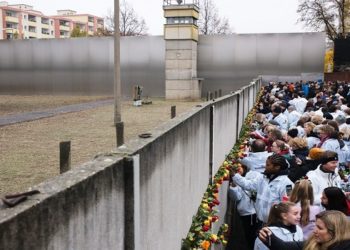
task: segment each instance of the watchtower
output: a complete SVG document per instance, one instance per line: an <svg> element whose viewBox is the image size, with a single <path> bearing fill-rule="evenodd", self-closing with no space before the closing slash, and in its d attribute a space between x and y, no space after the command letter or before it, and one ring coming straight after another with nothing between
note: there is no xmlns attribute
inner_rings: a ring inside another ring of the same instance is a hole
<svg viewBox="0 0 350 250"><path fill-rule="evenodd" d="M197 53L198 31L197 21L199 17L199 9L198 0L164 0L163 3L164 16L166 19L166 23L164 26L164 37L166 44L165 62L166 94L166 99L199 99L201 96L201 82L199 78L197 78Z"/></svg>

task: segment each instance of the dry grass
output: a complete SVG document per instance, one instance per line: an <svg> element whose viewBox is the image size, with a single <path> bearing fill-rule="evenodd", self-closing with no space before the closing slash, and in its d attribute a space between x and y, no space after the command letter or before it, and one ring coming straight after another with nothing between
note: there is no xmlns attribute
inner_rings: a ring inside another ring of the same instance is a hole
<svg viewBox="0 0 350 250"><path fill-rule="evenodd" d="M0 149L1 153L0 164L0 195L7 193L20 192L51 177L59 174L59 142L67 140L71 141L72 163L73 167L92 159L97 154L101 152L108 152L115 147L115 130L113 126L113 105L79 112L60 115L50 118L0 127ZM125 140L135 137L139 134L150 130L170 119L170 106L177 105L177 115L188 110L200 102L192 102L153 100L153 104L140 107L134 107L131 101L122 103L122 119L125 124ZM75 97L70 98L56 97L23 97L17 96L10 98L6 96L7 108L7 114L58 106L99 99L102 97ZM0 109L2 109L4 99L0 95ZM30 108L25 105L30 104Z"/></svg>

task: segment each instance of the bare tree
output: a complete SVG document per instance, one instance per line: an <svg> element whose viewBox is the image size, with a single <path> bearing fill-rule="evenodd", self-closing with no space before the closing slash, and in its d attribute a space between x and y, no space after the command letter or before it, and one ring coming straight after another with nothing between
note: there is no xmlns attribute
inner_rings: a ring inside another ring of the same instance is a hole
<svg viewBox="0 0 350 250"><path fill-rule="evenodd" d="M316 31L325 31L329 39L333 41L337 38L344 38L346 35L346 18L349 11L349 7L350 2L347 0L302 0L298 7L297 11L300 16L299 21L304 23L306 27Z"/></svg>
<svg viewBox="0 0 350 250"><path fill-rule="evenodd" d="M200 11L198 25L200 34L228 34L232 33L232 30L230 26L227 18L221 18L219 15L218 9L212 1L213 0L203 0L199 2Z"/></svg>
<svg viewBox="0 0 350 250"><path fill-rule="evenodd" d="M120 35L123 36L135 36L146 35L148 29L146 23L144 19L138 16L133 7L124 0L122 0L120 6ZM107 29L111 31L114 31L114 13L111 11L109 11L108 15L105 17Z"/></svg>

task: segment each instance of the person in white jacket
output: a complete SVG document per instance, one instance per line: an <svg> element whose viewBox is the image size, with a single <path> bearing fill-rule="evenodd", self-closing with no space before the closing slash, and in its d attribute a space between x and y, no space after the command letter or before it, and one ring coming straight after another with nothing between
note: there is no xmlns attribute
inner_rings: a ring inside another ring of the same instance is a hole
<svg viewBox="0 0 350 250"><path fill-rule="evenodd" d="M288 120L286 116L282 113L281 107L277 106L272 109L273 120L279 124L280 129L284 130L288 130Z"/></svg>
<svg viewBox="0 0 350 250"><path fill-rule="evenodd" d="M243 190L242 188L232 183L229 189L229 196L231 200L235 201L237 206L237 210L240 216L240 220L243 228L246 244L249 246L249 250L253 248L255 239L257 235L258 231L262 225L259 224L256 218L255 202L256 196L255 192L251 192ZM248 180L252 180L256 178L261 173L254 171L248 171L244 166L244 172L246 172L245 177Z"/></svg>
<svg viewBox="0 0 350 250"><path fill-rule="evenodd" d="M266 144L263 140L259 139L255 139L252 143L250 147L251 152L247 153L249 154L241 160L240 161L241 164L246 166L249 170L253 170L262 173L265 171L265 166L267 158L273 154L266 151Z"/></svg>
<svg viewBox="0 0 350 250"><path fill-rule="evenodd" d="M256 198L255 206L257 214L257 218L262 222L266 223L268 218L269 211L272 205L281 202L287 195L286 189L293 187L293 183L287 176L288 172L287 170L289 165L284 157L276 154L275 154L268 157L266 161L265 173L258 175L254 180L249 180L239 174L233 173L232 181L243 189L243 190L256 192L257 195Z"/></svg>
<svg viewBox="0 0 350 250"><path fill-rule="evenodd" d="M321 199L322 193L325 188L335 186L341 188L341 179L338 173L337 164L338 166L338 156L336 152L330 151L325 151L323 155L323 159L321 164L314 170L308 172L307 175L308 178L311 182L313 187L314 197L314 205L321 205Z"/></svg>
<svg viewBox="0 0 350 250"><path fill-rule="evenodd" d="M294 105L296 107L296 111L297 111L301 114L303 114L305 110L306 105L308 101L305 98L301 97L296 93L293 94L293 99L289 101L289 104Z"/></svg>
<svg viewBox="0 0 350 250"><path fill-rule="evenodd" d="M300 214L301 208L294 203L290 202L282 202L272 206L270 211L267 225L271 232L275 234L278 238L284 241L303 241L303 234L302 230L298 224L301 217ZM257 238L254 246L254 250L268 250L269 248L265 246L265 244L258 238Z"/></svg>
<svg viewBox="0 0 350 250"><path fill-rule="evenodd" d="M297 125L297 123L302 115L298 112L297 112L295 107L294 105L290 105L287 110L288 110L286 116L288 120L288 128L289 128L293 127Z"/></svg>

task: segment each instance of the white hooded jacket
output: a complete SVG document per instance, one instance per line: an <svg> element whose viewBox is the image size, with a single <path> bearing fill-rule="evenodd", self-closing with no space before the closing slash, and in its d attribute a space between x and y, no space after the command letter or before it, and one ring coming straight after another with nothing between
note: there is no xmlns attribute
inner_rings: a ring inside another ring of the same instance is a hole
<svg viewBox="0 0 350 250"><path fill-rule="evenodd" d="M320 205L321 203L321 197L322 193L325 188L334 186L337 187L341 188L341 179L339 175L338 174L338 170L336 169L334 173L329 173L325 172L320 169L321 165L319 165L316 169L308 172L307 175L308 178L311 182L313 187L314 199L314 205Z"/></svg>
<svg viewBox="0 0 350 250"><path fill-rule="evenodd" d="M249 152L248 156L239 161L241 162L240 163L244 165L250 170L259 171L257 172L263 173L265 170L266 161L268 157L272 155L273 154L266 151L262 151L264 152Z"/></svg>
<svg viewBox="0 0 350 250"><path fill-rule="evenodd" d="M243 190L241 187L237 186L235 187L230 187L229 192L229 197L233 200L237 202L237 210L240 216L245 216L249 215L256 214L255 208L254 206L254 202L252 198L252 193L248 191ZM245 178L248 179L254 179L261 174L255 171L250 171L246 174Z"/></svg>
<svg viewBox="0 0 350 250"><path fill-rule="evenodd" d="M271 181L263 174L258 175L254 180L249 180L236 173L232 178L233 182L240 186L243 189L249 191L255 191L257 194L255 206L257 217L260 221L267 222L268 217L271 206L282 201L283 197L286 196L286 186L290 184L293 188L293 182L289 179L287 175L280 175L275 178Z"/></svg>

